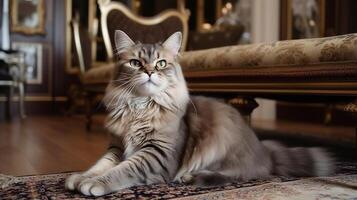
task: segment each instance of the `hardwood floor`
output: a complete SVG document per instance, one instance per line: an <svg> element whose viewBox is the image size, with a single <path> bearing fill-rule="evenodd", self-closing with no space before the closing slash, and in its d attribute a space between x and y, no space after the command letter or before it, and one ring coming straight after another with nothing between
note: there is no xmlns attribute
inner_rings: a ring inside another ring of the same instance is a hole
<svg viewBox="0 0 357 200"><path fill-rule="evenodd" d="M11 122L0 121L0 173L20 176L23 175L57 173L61 172L85 170L99 158L104 152L107 146L108 140L107 134L104 129L100 128L103 124L103 116L96 116L95 120L96 124L93 128L93 132L87 133L85 130L85 122L83 116L66 117L64 116L30 116L24 120L15 120ZM276 122L268 121L261 121L257 120L252 123L253 127L257 130L265 130L265 132L281 133L279 135L304 135L313 136L316 138L323 138L346 143L354 145L355 137L354 127L330 127L321 125L307 124L280 121ZM304 137L303 144L310 140ZM279 137L272 136L274 140ZM321 145L319 140L317 145Z"/></svg>
<svg viewBox="0 0 357 200"><path fill-rule="evenodd" d="M31 116L22 121L18 120L12 121L12 123L1 121L0 126L0 173L14 175L19 175L42 174L83 170L87 168L97 160L105 151L108 141L106 132L103 130L94 130L90 133L86 133L84 127L84 117L44 116Z"/></svg>

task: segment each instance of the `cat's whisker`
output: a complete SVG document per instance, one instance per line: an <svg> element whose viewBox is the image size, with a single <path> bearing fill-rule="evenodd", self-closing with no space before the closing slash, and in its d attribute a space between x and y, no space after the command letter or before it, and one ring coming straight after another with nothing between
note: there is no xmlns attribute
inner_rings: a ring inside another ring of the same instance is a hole
<svg viewBox="0 0 357 200"><path fill-rule="evenodd" d="M130 78L121 84L116 86L116 88L120 88L126 85L131 82L132 82L132 79Z"/></svg>
<svg viewBox="0 0 357 200"><path fill-rule="evenodd" d="M118 94L121 95L117 98L119 99L122 97L120 96L125 96L131 93L132 91L135 87L135 86L132 81L131 79L131 82L128 83L121 93Z"/></svg>
<svg viewBox="0 0 357 200"><path fill-rule="evenodd" d="M119 78L114 80L110 80L110 82L120 82L125 80L129 80L131 78L129 77L121 77L123 78Z"/></svg>
<svg viewBox="0 0 357 200"><path fill-rule="evenodd" d="M121 98L121 96L125 94L126 96L126 93L127 87L123 87L125 88L118 86L114 89L118 90L118 88L119 88L123 89L119 91L121 92L116 93L111 99L108 103L109 106L113 106L113 102L116 98L117 100Z"/></svg>
<svg viewBox="0 0 357 200"><path fill-rule="evenodd" d="M120 72L120 75L129 75L131 78L132 74L131 73L123 72L124 71Z"/></svg>
<svg viewBox="0 0 357 200"><path fill-rule="evenodd" d="M132 75L128 74L122 74L117 78L110 81L117 81L121 80L130 79Z"/></svg>
<svg viewBox="0 0 357 200"><path fill-rule="evenodd" d="M191 99L190 97L189 100L189 101L192 105L194 109L196 117L197 117L198 114L197 109L195 105Z"/></svg>

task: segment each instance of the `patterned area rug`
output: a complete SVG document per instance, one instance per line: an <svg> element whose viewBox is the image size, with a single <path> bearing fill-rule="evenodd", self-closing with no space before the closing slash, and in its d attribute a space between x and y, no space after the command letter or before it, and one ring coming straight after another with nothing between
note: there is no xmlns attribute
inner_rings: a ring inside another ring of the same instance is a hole
<svg viewBox="0 0 357 200"><path fill-rule="evenodd" d="M231 183L221 187L200 188L178 184L159 184L146 186L132 187L97 199L188 199L203 200L238 199L333 199L357 199L357 163L353 162L338 163L338 169L336 175L329 177L321 177L296 179L290 178L278 177L268 180L258 180L246 182L241 182ZM70 173L59 174L21 177L0 176L0 199L91 199L74 192L64 191L64 180Z"/></svg>

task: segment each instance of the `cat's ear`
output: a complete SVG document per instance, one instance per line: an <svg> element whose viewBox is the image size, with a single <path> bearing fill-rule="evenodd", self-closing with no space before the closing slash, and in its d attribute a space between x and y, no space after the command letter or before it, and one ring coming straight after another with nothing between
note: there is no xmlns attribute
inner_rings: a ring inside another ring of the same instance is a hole
<svg viewBox="0 0 357 200"><path fill-rule="evenodd" d="M171 51L175 54L179 54L178 53L181 47L182 39L182 33L180 32L175 32L163 43L163 47Z"/></svg>
<svg viewBox="0 0 357 200"><path fill-rule="evenodd" d="M115 41L116 49L119 51L132 46L135 44L126 33L120 30L116 30L115 33Z"/></svg>

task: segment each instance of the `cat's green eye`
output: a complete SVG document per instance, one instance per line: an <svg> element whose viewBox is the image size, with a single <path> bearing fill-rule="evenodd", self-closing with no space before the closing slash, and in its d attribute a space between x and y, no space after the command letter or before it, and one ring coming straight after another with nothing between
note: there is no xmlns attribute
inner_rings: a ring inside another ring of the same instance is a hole
<svg viewBox="0 0 357 200"><path fill-rule="evenodd" d="M161 69L165 68L167 64L166 60L158 60L160 61L156 62L156 67L157 69Z"/></svg>
<svg viewBox="0 0 357 200"><path fill-rule="evenodd" d="M130 62L129 61L131 67L140 68L142 65L140 61L136 59L131 59Z"/></svg>

